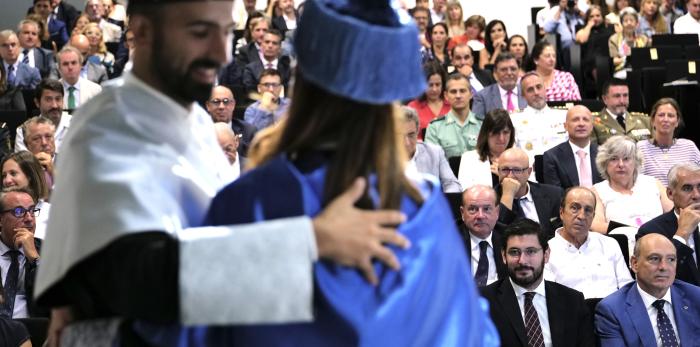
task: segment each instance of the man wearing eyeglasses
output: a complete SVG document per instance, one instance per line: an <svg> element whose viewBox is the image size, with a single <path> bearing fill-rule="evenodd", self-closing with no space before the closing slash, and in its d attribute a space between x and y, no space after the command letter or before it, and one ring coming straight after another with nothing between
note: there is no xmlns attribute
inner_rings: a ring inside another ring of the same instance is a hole
<svg viewBox="0 0 700 347"><path fill-rule="evenodd" d="M503 246L501 250L501 256L508 269L508 276L480 290L482 294L489 302L491 317L499 333L502 346L542 347L547 346L595 346L591 315L584 300L582 293L557 283L543 280L543 270L550 257L550 251L545 237L540 231L539 225L535 222L525 219L516 222L506 228L503 237Z"/></svg>
<svg viewBox="0 0 700 347"><path fill-rule="evenodd" d="M555 235L548 243L550 248L550 256L549 261L545 267L545 279L559 283L582 292L586 298L603 298L616 291L633 280L618 243L613 238L594 232L590 232L590 228L595 212L596 199L592 191L583 187L573 187L566 191L560 210L560 216L564 226L556 230Z"/></svg>
<svg viewBox="0 0 700 347"><path fill-rule="evenodd" d="M504 109L511 113L524 108L528 105L526 101L518 90L517 84L519 67L516 59L511 53L505 52L499 54L496 58L493 75L498 83L488 86L474 95L472 108L474 113L481 119L490 111L496 109Z"/></svg>
<svg viewBox="0 0 700 347"><path fill-rule="evenodd" d="M280 96L282 89L282 77L277 69L266 69L262 71L257 90L260 96L259 100L249 106L246 110L244 116L245 121L255 126L257 130L261 130L279 121L285 115L290 102L289 99Z"/></svg>
<svg viewBox="0 0 700 347"><path fill-rule="evenodd" d="M533 169L530 167L527 153L518 148L510 148L502 153L499 159L498 175L500 183L498 189L501 193L499 221L507 225L517 220L526 218L538 222L545 236L550 239L554 234L554 230L560 226L559 209L563 192L560 187L527 181Z"/></svg>
<svg viewBox="0 0 700 347"><path fill-rule="evenodd" d="M471 264L471 271L477 286L482 287L503 278L507 278L507 270L499 252L502 247L501 229L502 225L497 224L499 209L496 192L493 188L483 185L475 185L463 191L463 205L459 208L464 224L460 226L460 232L464 240L466 252Z"/></svg>
<svg viewBox="0 0 700 347"><path fill-rule="evenodd" d="M15 188L0 192L0 254L0 271L3 289L2 294L4 301L0 305L0 315L9 318L23 318L48 315L37 311L32 299L34 280L39 259L39 252L42 240L34 238L36 219L40 211L36 206L36 202L28 190Z"/></svg>
<svg viewBox="0 0 700 347"><path fill-rule="evenodd" d="M211 96L206 103L206 108L212 119L216 123L220 122L228 124L235 134L239 135L238 155L242 156L246 156L248 148L257 130L254 126L244 121L233 116L233 113L236 105L236 101L232 91L226 87L221 85L213 87Z"/></svg>

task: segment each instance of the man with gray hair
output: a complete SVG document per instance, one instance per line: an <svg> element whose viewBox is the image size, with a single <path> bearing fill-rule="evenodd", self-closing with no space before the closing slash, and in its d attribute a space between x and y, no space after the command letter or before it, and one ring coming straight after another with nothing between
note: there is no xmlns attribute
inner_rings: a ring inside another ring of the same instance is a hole
<svg viewBox="0 0 700 347"><path fill-rule="evenodd" d="M22 124L21 129L24 136L24 143L28 151L33 154L43 168L48 185L50 188L53 184L54 167L53 163L55 155L55 135L56 127L52 120L43 116L38 116L29 119Z"/></svg>
<svg viewBox="0 0 700 347"><path fill-rule="evenodd" d="M78 49L72 46L66 46L57 53L58 67L64 89L64 108L70 113L96 95L100 93L102 89L100 85L89 80L81 76L83 57Z"/></svg>
<svg viewBox="0 0 700 347"><path fill-rule="evenodd" d="M402 106L402 110L404 114L404 144L409 158L409 162L407 168L407 172L427 173L439 178L443 192L462 192L462 188L451 169L445 157L443 149L439 146L423 142L418 142L419 119L416 111L412 108L406 106Z"/></svg>
<svg viewBox="0 0 700 347"><path fill-rule="evenodd" d="M678 256L677 278L691 284L700 285L700 270L697 265L700 258L700 235L698 229L700 222L700 166L692 163L684 163L673 166L668 174L669 184L667 188L667 194L674 204L674 209L651 220L641 226L637 235L637 239L649 233L656 233L663 234L671 240L676 248Z"/></svg>
<svg viewBox="0 0 700 347"><path fill-rule="evenodd" d="M17 35L11 30L4 30L0 32L0 60L3 65L6 76L7 85L13 87L24 90L34 89L39 83L41 79L39 70L28 65L19 60L20 50L20 45Z"/></svg>

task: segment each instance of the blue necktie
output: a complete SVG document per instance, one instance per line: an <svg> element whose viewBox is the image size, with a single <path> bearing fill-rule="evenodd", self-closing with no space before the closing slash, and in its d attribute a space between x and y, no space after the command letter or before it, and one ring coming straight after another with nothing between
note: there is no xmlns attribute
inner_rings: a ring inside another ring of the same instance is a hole
<svg viewBox="0 0 700 347"><path fill-rule="evenodd" d="M672 325L669 318L666 314L664 310L665 300L656 300L652 305L658 310L657 317L657 325L662 344L663 347L679 347L678 342Z"/></svg>
<svg viewBox="0 0 700 347"><path fill-rule="evenodd" d="M479 243L480 253L479 260L477 266L474 279L478 287L482 287L487 284L488 272L488 262L487 253L488 241L482 241Z"/></svg>
<svg viewBox="0 0 700 347"><path fill-rule="evenodd" d="M22 63L25 64L29 65L29 58L28 56L29 50L25 48L24 50L23 48L23 56Z"/></svg>
<svg viewBox="0 0 700 347"><path fill-rule="evenodd" d="M19 268L18 256L20 252L16 250L11 250L6 253L11 257L11 264L5 278L4 287L4 303L0 307L0 315L5 317L12 318L12 316L14 309L15 298L18 290Z"/></svg>
<svg viewBox="0 0 700 347"><path fill-rule="evenodd" d="M7 82L8 86L15 86L15 81L16 77L14 65L9 65L8 67L8 71Z"/></svg>

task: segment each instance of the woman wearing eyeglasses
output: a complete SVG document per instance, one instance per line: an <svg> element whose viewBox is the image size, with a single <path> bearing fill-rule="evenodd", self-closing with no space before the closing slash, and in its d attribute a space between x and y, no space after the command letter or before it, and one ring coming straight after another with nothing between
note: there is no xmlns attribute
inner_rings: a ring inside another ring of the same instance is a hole
<svg viewBox="0 0 700 347"><path fill-rule="evenodd" d="M605 234L619 226L632 226L637 228L648 221L671 209L674 205L667 196L665 187L655 178L640 173L642 162L642 156L635 142L628 137L619 135L609 138L598 150L596 164L599 172L605 180L594 185L593 189L596 194L596 211L591 230Z"/></svg>
<svg viewBox="0 0 700 347"><path fill-rule="evenodd" d="M38 238L44 238L49 213L50 205L48 201L50 190L46 182L43 169L35 157L28 151L22 151L10 154L3 159L0 165L2 169L2 189L11 187L24 188L30 191L33 195L34 200L38 201L36 207L40 209L40 213L37 217L36 222L36 228L34 236Z"/></svg>

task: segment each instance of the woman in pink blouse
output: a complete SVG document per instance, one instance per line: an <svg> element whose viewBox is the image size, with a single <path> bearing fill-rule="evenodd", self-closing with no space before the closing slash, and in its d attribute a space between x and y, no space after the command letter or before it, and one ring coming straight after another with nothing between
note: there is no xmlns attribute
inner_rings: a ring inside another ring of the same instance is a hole
<svg viewBox="0 0 700 347"><path fill-rule="evenodd" d="M581 96L577 85L572 74L565 71L556 70L556 53L553 47L549 42L543 40L534 45L531 55L531 60L534 66L530 65L530 70L535 70L539 76L543 79L546 89L546 97L547 101L564 101L581 100Z"/></svg>
<svg viewBox="0 0 700 347"><path fill-rule="evenodd" d="M429 61L423 67L428 84L427 90L418 98L408 103L408 106L416 110L418 113L420 124L419 138L423 139L423 131L433 119L440 117L446 114L450 111L450 106L444 98L444 90L445 72L439 62L435 61Z"/></svg>

